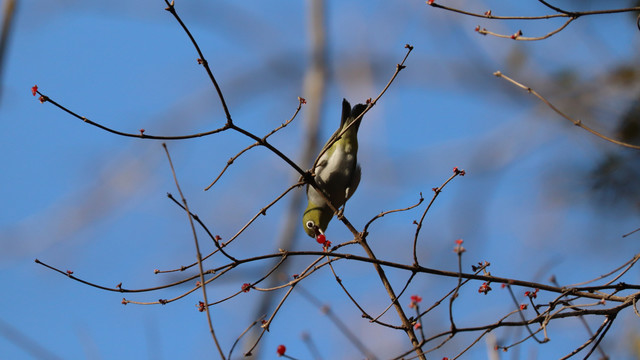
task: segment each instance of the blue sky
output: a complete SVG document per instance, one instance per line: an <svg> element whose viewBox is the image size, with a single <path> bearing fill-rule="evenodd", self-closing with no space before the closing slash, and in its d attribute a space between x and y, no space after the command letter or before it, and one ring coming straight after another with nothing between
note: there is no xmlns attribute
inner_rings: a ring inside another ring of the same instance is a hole
<svg viewBox="0 0 640 360"><path fill-rule="evenodd" d="M0 191L5 205L0 217L0 265L5 295L0 298L0 358L31 358L8 334L23 334L58 359L199 358L215 354L203 314L194 309L202 294L198 292L167 306L120 305L121 293L107 293L72 281L33 263L36 258L95 283L132 288L154 287L181 278L154 274L152 270L174 268L194 262L195 254L186 217L165 195L177 192L160 142L119 137L90 126L31 96L30 89L36 83L42 92L80 114L119 131L174 135L206 131L223 125L224 113L190 43L161 1L119 1L100 4L72 1L20 1L5 64L0 112L0 151L3 162ZM342 97L356 103L375 96L384 86L405 53L404 43L416 46L401 74L361 125L359 159L363 168L362 184L346 208L347 218L359 228L380 211L409 206L448 178L454 165L466 170L468 175L449 184L428 214L418 248L423 266L455 271L454 239L465 239L464 269L481 260L490 261L492 275L544 282L553 273L563 285L591 279L629 260L637 250L636 237L621 239L621 235L640 226L637 213L624 208L605 210L591 205L583 172L614 147L569 124L530 96L492 75L496 69L546 93L569 111L605 129L625 110L598 99L613 95L627 101L631 92L604 86L585 107L584 93L562 93L558 74L571 71L584 84L598 83L614 65L638 63L638 32L629 14L582 18L547 41L524 43L481 36L472 31L477 24L508 35L522 28L526 36L542 35L561 23L557 21L530 23L484 22L434 9L421 2L331 2L327 3L327 36L330 76L322 113L322 139L328 138L337 125ZM177 1L176 7L201 46L223 90L236 123L258 134L266 133L294 114L308 61L307 2L286 1L276 6L262 2ZM225 240L294 181L295 173L266 149L254 149L237 161L214 189L203 192L231 156L252 142L236 134L227 134L167 143L191 209ZM360 355L313 305L294 292L263 340L265 358L274 358L277 344L285 343L293 357L310 358L299 334L309 332L325 358L354 358ZM326 267L301 284L329 305L382 359L398 354L409 346L403 334L376 327L362 320ZM423 208L383 218L372 229L370 240L375 252L391 260L411 263L412 220L419 218ZM285 197L229 248L239 258L275 251L288 204ZM462 293L455 310L461 324L491 323L513 308L508 295L498 289L484 297L473 282ZM253 291L213 308L214 325L226 352L253 318L254 306L262 294ZM385 294L370 265L341 262L335 265L346 285L374 314L386 307ZM551 343L540 346L529 341L514 351L543 358L561 357L587 339L577 321L566 321L550 327ZM209 289L210 300L223 298L264 274L264 263L237 269ZM401 301L406 305L410 294L420 294L429 305L455 285L455 280L419 275ZM272 137L272 143L296 160L301 153L306 108L293 123ZM628 356L628 338L620 334L639 332L630 312L618 319L604 345L620 357ZM474 11L513 14L546 14L541 6L486 1ZM174 297L190 287L126 296L139 302ZM460 336L432 357L453 356L473 339ZM327 234L334 243L348 240L349 232L334 219ZM432 331L449 329L446 311L427 317ZM299 231L294 250L318 250L317 244ZM290 271L301 271L311 260L295 258ZM388 270L392 280L401 285L408 274ZM519 338L515 332L497 331L498 340ZM486 348L480 343L469 356L484 358ZM634 271L624 281L638 282ZM397 323L391 312L384 320Z"/></svg>

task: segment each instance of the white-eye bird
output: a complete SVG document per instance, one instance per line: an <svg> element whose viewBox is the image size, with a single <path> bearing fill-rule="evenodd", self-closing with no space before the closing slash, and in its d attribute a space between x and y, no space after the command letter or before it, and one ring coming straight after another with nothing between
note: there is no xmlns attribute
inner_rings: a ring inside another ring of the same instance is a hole
<svg viewBox="0 0 640 360"><path fill-rule="evenodd" d="M343 98L342 107L342 114L340 126L324 146L316 162L314 170L316 184L326 192L331 202L336 209L340 208L354 193L360 181L361 175L361 169L357 161L357 152L358 148L357 133L362 117L344 132L339 140L334 141L346 127L356 120L368 106L363 104L357 104L352 108L347 100ZM307 191L308 205L303 215L303 226L305 231L309 236L314 237L324 233L334 213L330 208L322 194L308 184Z"/></svg>

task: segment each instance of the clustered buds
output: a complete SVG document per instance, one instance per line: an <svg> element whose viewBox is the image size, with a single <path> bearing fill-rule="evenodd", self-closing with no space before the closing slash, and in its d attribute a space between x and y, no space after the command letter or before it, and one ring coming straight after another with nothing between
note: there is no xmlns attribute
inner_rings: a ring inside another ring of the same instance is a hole
<svg viewBox="0 0 640 360"><path fill-rule="evenodd" d="M489 283L485 282L479 287L478 292L480 293L484 293L485 295L490 291L492 290L490 286L489 287Z"/></svg>
<svg viewBox="0 0 640 360"><path fill-rule="evenodd" d="M525 291L525 296L530 297L528 298L533 299L537 298L537 294L539 291L540 290L536 288L533 292L529 291Z"/></svg>
<svg viewBox="0 0 640 360"><path fill-rule="evenodd" d="M486 261L481 261L483 262L478 262L477 265L472 265L471 267L474 272L485 268L491 265L490 264L490 263Z"/></svg>
<svg viewBox="0 0 640 360"><path fill-rule="evenodd" d="M302 105L307 103L306 99L301 97L298 97L299 103Z"/></svg>
<svg viewBox="0 0 640 360"><path fill-rule="evenodd" d="M35 85L31 88L32 95L35 96L38 94L38 87L39 86ZM43 103L47 101L47 98L43 95L42 94L39 98L40 103Z"/></svg>
<svg viewBox="0 0 640 360"><path fill-rule="evenodd" d="M527 309L527 304L521 304L520 306L520 310L524 310Z"/></svg>
<svg viewBox="0 0 640 360"><path fill-rule="evenodd" d="M481 28L480 25L477 25L474 30L480 34L483 35L487 35L487 31L486 28Z"/></svg>
<svg viewBox="0 0 640 360"><path fill-rule="evenodd" d="M435 0L427 0L426 3L428 5L433 5L434 1Z"/></svg>
<svg viewBox="0 0 640 360"><path fill-rule="evenodd" d="M508 350L508 348L503 346L495 345L494 348L495 351L497 351L501 349L502 349L503 352L507 352Z"/></svg>
<svg viewBox="0 0 640 360"><path fill-rule="evenodd" d="M464 176L466 175L466 171L462 169L457 168L459 167L454 167L453 170L454 174L462 176Z"/></svg>
<svg viewBox="0 0 640 360"><path fill-rule="evenodd" d="M70 270L68 270L65 272L69 275L72 275L74 272Z"/></svg>
<svg viewBox="0 0 640 360"><path fill-rule="evenodd" d="M241 288L242 290L242 292L249 292L251 288L251 284L247 283L244 283Z"/></svg>
<svg viewBox="0 0 640 360"><path fill-rule="evenodd" d="M512 35L511 36L510 38L515 40L516 39L522 36L523 34L521 30L518 30L518 32Z"/></svg>
<svg viewBox="0 0 640 360"><path fill-rule="evenodd" d="M418 304L422 301L422 297L417 295L413 295L410 297L411 301L409 304L409 308L413 308L418 306Z"/></svg>
<svg viewBox="0 0 640 360"><path fill-rule="evenodd" d="M457 239L456 241L455 239L456 246L455 246L453 251L458 254L460 255L466 251L466 249L462 246L463 240L461 239Z"/></svg>
<svg viewBox="0 0 640 360"><path fill-rule="evenodd" d="M199 303L195 306L197 307L199 312L204 312L205 310L205 305L203 301L199 301Z"/></svg>
<svg viewBox="0 0 640 360"><path fill-rule="evenodd" d="M285 346L281 344L282 345L278 345L277 350L278 357L279 356L283 356L284 355L286 351L286 347Z"/></svg>

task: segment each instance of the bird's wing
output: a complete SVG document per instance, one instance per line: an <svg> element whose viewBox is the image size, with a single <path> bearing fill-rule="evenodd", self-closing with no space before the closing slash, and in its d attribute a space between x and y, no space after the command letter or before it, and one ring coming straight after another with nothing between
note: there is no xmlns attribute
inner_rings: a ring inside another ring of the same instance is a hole
<svg viewBox="0 0 640 360"><path fill-rule="evenodd" d="M351 114L351 105L347 100L343 98L342 109L342 115L339 128L336 130L325 144L319 154L321 154L326 153L327 149L334 141L338 136L342 130L345 124L349 118ZM318 163L320 159L316 159L316 163Z"/></svg>
<svg viewBox="0 0 640 360"><path fill-rule="evenodd" d="M361 179L361 169L360 165L356 163L356 164L353 175L349 184L346 190L346 195L345 202L354 194L358 186Z"/></svg>

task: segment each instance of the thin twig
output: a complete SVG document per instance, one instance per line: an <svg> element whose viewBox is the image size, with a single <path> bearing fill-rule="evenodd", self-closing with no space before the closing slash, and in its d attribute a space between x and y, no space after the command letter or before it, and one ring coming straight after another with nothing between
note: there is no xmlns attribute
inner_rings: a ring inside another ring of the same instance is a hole
<svg viewBox="0 0 640 360"><path fill-rule="evenodd" d="M362 318L369 319L369 321L377 324L386 327L398 330L403 328L401 327L379 321L376 317L375 319L370 315L366 311L351 294L348 290L344 285L341 278L337 274L334 268L330 262L329 264L330 268L334 276L336 281L347 296L358 309L360 310ZM394 301L392 304L396 303Z"/></svg>
<svg viewBox="0 0 640 360"><path fill-rule="evenodd" d="M371 321L371 322L376 321L381 317L393 306L394 302L398 300L403 294L406 290L417 273L413 272L415 273L412 273L408 280L406 281L404 286L398 295L398 299L392 299L391 303L377 316L372 320Z"/></svg>
<svg viewBox="0 0 640 360"><path fill-rule="evenodd" d="M492 20L543 20L555 18L568 18L566 22L558 28L542 36L536 37L523 37L520 30L516 34L510 35L497 34L479 26L476 27L476 31L483 35L490 35L502 38L507 38L522 41L534 41L546 39L558 33L568 26L572 22L582 16L612 14L639 11L640 7L631 7L627 8L572 12L564 10L550 4L543 0L538 0L541 4L558 13L554 14L533 16L495 16L491 10L481 13L477 13L446 6L439 4L432 0L425 2L433 7L468 16ZM639 15L637 24L640 30L640 17Z"/></svg>
<svg viewBox="0 0 640 360"><path fill-rule="evenodd" d="M277 270L279 266L283 264L287 257L286 251L282 256L280 260L264 275L259 279L251 283L247 283L246 288L244 284L240 291L238 291L232 295L226 297L212 303L208 306L218 305L216 304L222 303L242 293L247 292L251 289L260 290L254 287L263 281L270 276L273 272Z"/></svg>
<svg viewBox="0 0 640 360"><path fill-rule="evenodd" d="M204 190L206 191L216 184L230 166L243 154L247 151L255 147L260 146L260 142L255 142L242 150L234 156L228 160L224 168L218 175ZM304 99L298 98L299 102L298 106L295 111L292 117L273 130L262 138L262 139L266 141L266 139L278 131L285 127L294 120L300 111L302 106L304 103Z"/></svg>
<svg viewBox="0 0 640 360"><path fill-rule="evenodd" d="M586 330L589 336L591 337L595 336L589 325L585 319L584 316L578 316L578 317ZM608 357L602 348L598 347L602 359L607 359ZM554 277L553 276L552 281L552 282L555 286L559 286L559 283L558 283L556 278ZM568 304L571 304L570 300Z"/></svg>
<svg viewBox="0 0 640 360"><path fill-rule="evenodd" d="M197 214L190 213L195 221L202 227L214 243L218 251L219 251L226 257L232 261L237 261L237 259L229 254L223 250L223 248L220 244L218 239L210 232L208 228L201 220ZM170 193L167 193L168 198L170 199L184 210L186 210L183 205L178 202ZM211 255L211 254L203 258L203 261ZM183 267L181 271L187 269Z"/></svg>
<svg viewBox="0 0 640 360"><path fill-rule="evenodd" d="M187 27L177 13L175 9L173 0L169 4L169 0L165 0L167 7L165 10L169 11L179 23L180 25L188 36L190 40L197 52L199 56L198 63L202 65L205 69L211 81L215 88L223 108L225 114L227 119L227 124L230 125L232 124L232 120L231 115L228 108L222 92L208 64L208 62L205 58L198 44Z"/></svg>
<svg viewBox="0 0 640 360"><path fill-rule="evenodd" d="M558 33L564 29L572 22L578 18L574 17L570 17L565 23L556 29L551 31L544 35L536 37L530 37L522 36L522 31L520 30L514 34L509 35L501 34L489 31L485 28L476 27L476 31L482 35L489 35L500 38L506 38L514 40L523 41L538 41L546 39Z"/></svg>
<svg viewBox="0 0 640 360"><path fill-rule="evenodd" d="M94 126L106 131L120 136L144 139L165 140L180 140L196 138L215 134L229 129L229 126L226 125L217 129L205 132L194 134L178 136L170 136L148 135L142 130L138 133L129 133L116 130L95 122L86 117L82 116L58 103L49 97L43 94L38 90L35 92L40 95L40 102L48 102L60 109L90 125Z"/></svg>
<svg viewBox="0 0 640 360"><path fill-rule="evenodd" d="M558 360L565 360L573 356L585 348L594 341L603 330L606 326L606 329L603 335L607 332L612 323L611 319L607 316L594 335L591 337L584 343L565 356ZM587 359L592 352L599 343L601 339L600 338L589 353L584 359Z"/></svg>
<svg viewBox="0 0 640 360"><path fill-rule="evenodd" d="M163 147L167 156L176 187L179 193L186 212L188 216L189 223L191 228L195 246L199 272L200 282L203 293L203 298L210 332L222 360L226 358L215 334L208 304L203 265L202 264L202 256L200 250L194 223L185 197L184 196L178 181L176 173L167 147L165 143L162 143Z"/></svg>
<svg viewBox="0 0 640 360"><path fill-rule="evenodd" d="M238 343L245 334L259 322L260 322L264 319L265 315L263 315L260 317L247 327L236 339L231 347L231 348L227 357L229 359L233 358L232 357L232 353Z"/></svg>
<svg viewBox="0 0 640 360"><path fill-rule="evenodd" d="M454 174L449 177L440 187L434 189L434 194L431 200L427 206L420 219L416 224L416 231L414 236L413 247L413 253L414 265L417 266L419 265L417 254L417 243L419 234L423 223L427 213L432 205L435 201L438 196L442 191L447 184L454 178L459 175L463 176L465 173L462 171L456 169L458 168L454 168Z"/></svg>
<svg viewBox="0 0 640 360"><path fill-rule="evenodd" d="M254 343L245 353L245 356L250 356L255 348L256 348L265 332L268 331L271 323L282 306L294 289L298 282L294 280L289 288L272 313L268 320L264 322L261 326L261 331ZM313 272L314 266L325 257L323 256L317 259L307 266L299 275L303 276L308 272Z"/></svg>
<svg viewBox="0 0 640 360"><path fill-rule="evenodd" d="M320 309L321 312L326 315L329 319L348 340L368 359L373 360L377 358L360 340L344 323L332 310L330 306L322 303L318 298L313 295L302 286L298 286L297 291L306 299Z"/></svg>
<svg viewBox="0 0 640 360"><path fill-rule="evenodd" d="M499 70L493 73L496 76L504 79L534 95L555 112L559 115L571 122L575 125L603 139L615 144L629 148L636 149L636 150L640 149L640 145L635 145L624 142L608 137L593 129L583 124L580 120L576 120L567 115L560 110L545 98L537 92L531 88L520 83L510 78L503 74Z"/></svg>
<svg viewBox="0 0 640 360"><path fill-rule="evenodd" d="M633 234L636 232L640 231L640 228L636 229L628 233L623 235L622 237L624 238ZM639 16L639 27L640 25L640 14Z"/></svg>
<svg viewBox="0 0 640 360"><path fill-rule="evenodd" d="M368 231L369 226L375 221L389 214L397 212L402 212L407 211L419 206L424 200L423 196L421 191L419 195L420 197L417 203L408 207L400 209L396 209L387 211L384 211L380 213L375 216L364 226L363 231L366 234Z"/></svg>
<svg viewBox="0 0 640 360"><path fill-rule="evenodd" d="M525 325L524 326L529 333L532 338L538 343L541 344L546 342L549 340L545 337L543 340L539 340L536 336L535 338L534 332L530 329L522 309L519 304L516 298L510 285L507 285L507 288L515 306L518 311L518 314Z"/></svg>
<svg viewBox="0 0 640 360"><path fill-rule="evenodd" d="M453 317L453 304L457 297L460 289L462 285L462 277L458 275L456 288L455 288L453 293L449 299L449 315L450 327L452 331L452 334L455 334L456 326ZM458 271L459 274L462 274L462 251L456 251L457 255Z"/></svg>

